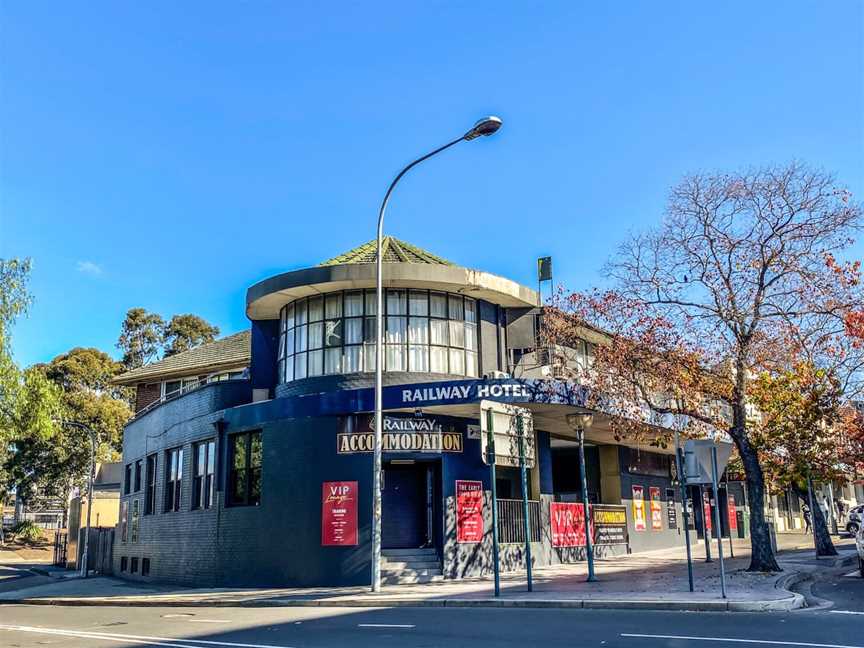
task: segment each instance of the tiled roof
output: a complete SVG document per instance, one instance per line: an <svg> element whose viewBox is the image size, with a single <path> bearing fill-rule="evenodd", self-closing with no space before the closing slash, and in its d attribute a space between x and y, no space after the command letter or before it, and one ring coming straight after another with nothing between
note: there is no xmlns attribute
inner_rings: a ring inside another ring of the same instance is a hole
<svg viewBox="0 0 864 648"><path fill-rule="evenodd" d="M390 236L385 236L382 240L382 260L386 263L411 263L453 266L453 263L418 247ZM347 252L322 262L320 266L351 264L374 263L376 259L377 240L372 240L357 247Z"/></svg>
<svg viewBox="0 0 864 648"><path fill-rule="evenodd" d="M198 371L205 371L249 365L251 357L251 331L247 330L214 341L127 372L118 376L112 381L116 384L132 385L151 379L190 375Z"/></svg>

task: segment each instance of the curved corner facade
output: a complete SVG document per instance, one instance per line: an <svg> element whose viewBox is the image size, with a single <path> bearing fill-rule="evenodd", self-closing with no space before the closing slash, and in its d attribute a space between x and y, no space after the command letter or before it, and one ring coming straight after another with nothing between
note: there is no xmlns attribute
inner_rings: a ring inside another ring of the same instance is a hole
<svg viewBox="0 0 864 648"><path fill-rule="evenodd" d="M114 573L129 578L225 586L307 586L368 585L371 571L373 377L375 332L374 265L367 262L368 244L336 259L341 262L283 274L254 285L247 294L247 314L251 321L248 369L221 380L203 380L139 414L125 428L123 450L126 473L114 550ZM481 403L515 404L525 409L533 426L527 439L528 539L535 565L552 565L585 559L577 521L581 512L577 445L565 415L585 409L585 387L553 380L537 340L537 293L512 281L453 265L394 238L385 250L384 377L383 577L393 583L490 574L492 562L492 482L481 439ZM684 544L681 499L670 456L617 444L601 411L587 437L588 489L598 556ZM514 454L495 468L502 570L523 567L526 542L519 461ZM716 500L731 521L739 489L731 487ZM695 529L701 529L702 507L694 507ZM581 361L590 361L590 343L581 348Z"/></svg>

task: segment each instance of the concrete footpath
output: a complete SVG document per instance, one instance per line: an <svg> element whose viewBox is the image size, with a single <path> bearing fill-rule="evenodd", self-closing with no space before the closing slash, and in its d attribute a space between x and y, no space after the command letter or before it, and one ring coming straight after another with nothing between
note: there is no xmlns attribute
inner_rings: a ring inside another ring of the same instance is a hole
<svg viewBox="0 0 864 648"><path fill-rule="evenodd" d="M502 574L500 598L494 598L491 578L442 581L424 584L383 586L382 591L374 594L366 587L312 588L267 588L255 589L221 588L196 589L134 582L109 577L71 578L68 571L54 574L60 578L46 584L9 591L0 592L0 604L68 605L73 606L248 607L395 607L399 606L458 607L512 607L603 608L711 611L787 611L805 606L804 596L791 591L793 585L812 576L815 572L853 564L856 555L848 540L834 539L841 556L821 559L814 557L811 541L804 535L780 536L781 552L777 555L783 573L746 573L749 562L749 541L739 540L733 544L735 558L728 558L729 542L724 542L727 578L727 599L721 599L716 543L712 544L713 563L704 562L704 544L694 544L694 592L689 592L684 550L667 550L596 561L597 582L587 584L585 563L535 569L533 592L527 592L524 572ZM34 569L42 573L52 573L43 567Z"/></svg>

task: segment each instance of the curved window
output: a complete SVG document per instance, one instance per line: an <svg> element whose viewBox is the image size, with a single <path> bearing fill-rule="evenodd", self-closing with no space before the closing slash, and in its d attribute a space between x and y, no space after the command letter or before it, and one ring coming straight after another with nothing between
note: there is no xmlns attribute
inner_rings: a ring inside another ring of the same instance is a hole
<svg viewBox="0 0 864 648"><path fill-rule="evenodd" d="M281 308L278 368L281 383L314 376L375 371L375 332L376 296L374 290L336 292L297 300ZM449 374L476 377L478 373L477 305L475 300L461 295L425 290L391 289L384 293L384 371L401 371Z"/></svg>

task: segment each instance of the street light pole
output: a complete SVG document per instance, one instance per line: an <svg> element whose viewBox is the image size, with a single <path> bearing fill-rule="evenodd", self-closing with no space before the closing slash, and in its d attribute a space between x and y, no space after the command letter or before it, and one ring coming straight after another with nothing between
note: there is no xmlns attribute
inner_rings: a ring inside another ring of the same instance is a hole
<svg viewBox="0 0 864 648"><path fill-rule="evenodd" d="M83 548L83 554L81 562L81 576L87 579L89 571L88 563L89 553L89 543L91 523L92 502L93 494L93 485L95 474L96 434L90 427L82 423L73 421L64 421L63 424L72 427L86 431L90 438L91 450L88 483L86 526Z"/></svg>
<svg viewBox="0 0 864 648"><path fill-rule="evenodd" d="M490 116L478 121L467 133L415 160L403 168L390 184L380 207L377 224L376 281L375 388L373 472L372 567L371 582L372 590L376 592L380 591L381 526L382 515L381 492L382 437L383 421L383 295L382 248L384 215L390 197L399 180L412 168L422 162L462 141L469 141L481 136L493 135L502 126L502 120L494 116Z"/></svg>
<svg viewBox="0 0 864 648"><path fill-rule="evenodd" d="M581 486L584 517L584 526L586 553L588 572L586 582L597 582L594 567L593 545L591 535L591 528L586 474L584 450L584 441L585 429L593 425L593 414L571 414L567 416L568 423L574 430L577 436L579 451L580 482Z"/></svg>

